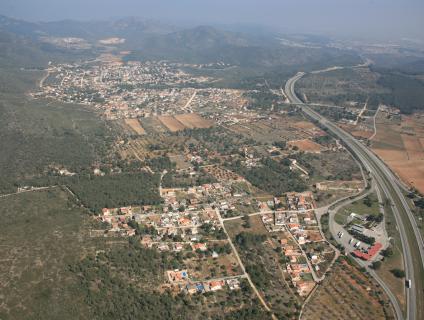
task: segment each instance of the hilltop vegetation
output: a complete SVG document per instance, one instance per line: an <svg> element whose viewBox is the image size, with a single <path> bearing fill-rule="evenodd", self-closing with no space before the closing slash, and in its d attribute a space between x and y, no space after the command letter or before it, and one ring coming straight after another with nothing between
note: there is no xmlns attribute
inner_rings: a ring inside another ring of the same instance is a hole
<svg viewBox="0 0 424 320"><path fill-rule="evenodd" d="M0 319L90 319L87 315L88 309L83 302L83 297L78 285L78 279L67 271L69 265L77 263L81 256L90 251L93 243L85 232L87 222L87 215L79 208L73 206L66 193L58 189L49 191L18 195L0 199L0 230L1 238L0 255L5 258L0 263L0 294L2 301L0 305Z"/></svg>
<svg viewBox="0 0 424 320"><path fill-rule="evenodd" d="M91 167L94 162L105 156L109 142L113 139L111 133L104 123L93 113L81 107L74 105L65 105L58 103L51 104L47 101L29 101L22 97L13 98L4 95L0 96L0 148L2 152L0 159L0 173L2 177L0 188L2 193L15 191L14 185L20 180L44 173L50 165L62 166L75 173Z"/></svg>
<svg viewBox="0 0 424 320"><path fill-rule="evenodd" d="M376 97L381 103L397 107L405 114L410 114L416 111L424 110L424 81L416 79L410 76L393 72L384 72L380 71L380 77L378 81L380 85L390 90L390 94L382 95Z"/></svg>
<svg viewBox="0 0 424 320"><path fill-rule="evenodd" d="M360 58L354 53L348 51L328 48L319 48L313 49L284 46L271 37L254 37L243 34L228 32L209 27L196 27L196 28L179 31L163 35L150 36L140 43L139 47L133 48L132 53L125 57L126 60L167 60L185 63L203 64L220 62L235 67L221 70L200 70L207 75L213 74L219 78L227 79L226 85L240 86L240 80L244 81L244 86L251 84L260 77L271 78L271 85L277 87L281 86L281 75L285 75L283 79L293 72L301 70L305 71L328 67L332 65L354 65L360 62ZM279 78L275 83L273 78ZM228 81L238 79L238 81Z"/></svg>

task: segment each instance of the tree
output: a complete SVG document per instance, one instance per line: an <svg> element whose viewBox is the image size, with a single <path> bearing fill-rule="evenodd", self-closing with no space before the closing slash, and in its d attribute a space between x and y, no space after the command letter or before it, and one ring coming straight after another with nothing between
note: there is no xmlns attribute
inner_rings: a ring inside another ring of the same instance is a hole
<svg viewBox="0 0 424 320"><path fill-rule="evenodd" d="M376 261L372 263L371 268L375 270L376 270L380 269L382 264L381 261Z"/></svg>
<svg viewBox="0 0 424 320"><path fill-rule="evenodd" d="M366 207L371 207L372 205L372 201L370 197L368 196L366 196L363 200L364 205L368 206Z"/></svg>
<svg viewBox="0 0 424 320"><path fill-rule="evenodd" d="M393 255L393 251L392 247L388 247L387 249L381 251L381 255L385 257L391 257Z"/></svg>
<svg viewBox="0 0 424 320"><path fill-rule="evenodd" d="M396 269L398 268L390 270L395 277L400 278L404 278L405 276L405 271L400 269Z"/></svg>
<svg viewBox="0 0 424 320"><path fill-rule="evenodd" d="M246 228L250 228L251 226L250 222L250 218L248 214L246 214L242 217L243 223L243 227Z"/></svg>

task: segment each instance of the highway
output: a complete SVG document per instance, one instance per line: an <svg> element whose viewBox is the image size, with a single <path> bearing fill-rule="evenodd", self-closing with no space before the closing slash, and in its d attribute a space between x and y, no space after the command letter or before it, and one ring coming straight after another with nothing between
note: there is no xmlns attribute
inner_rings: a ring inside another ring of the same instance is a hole
<svg viewBox="0 0 424 320"><path fill-rule="evenodd" d="M400 235L402 244L406 279L411 279L412 283L412 289L406 289L407 306L406 315L406 319L411 320L415 320L424 319L424 250L423 241L414 217L403 194L399 188L397 178L377 156L364 145L348 133L330 121L313 110L296 96L294 87L295 83L306 74L302 72L300 72L288 80L285 85L285 93L291 103L298 105L307 116L316 121L323 127L327 128L330 132L341 140L347 147L361 162L376 182L379 189L386 198L390 200Z"/></svg>

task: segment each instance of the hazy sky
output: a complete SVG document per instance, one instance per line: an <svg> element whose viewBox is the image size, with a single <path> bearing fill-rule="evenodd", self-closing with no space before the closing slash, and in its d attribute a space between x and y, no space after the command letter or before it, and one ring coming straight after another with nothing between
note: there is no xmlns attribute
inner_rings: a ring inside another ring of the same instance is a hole
<svg viewBox="0 0 424 320"><path fill-rule="evenodd" d="M31 20L92 19L99 19L123 16L137 16L156 19L168 22L186 22L198 24L235 24L244 23L262 24L278 28L287 32L302 32L327 34L367 36L406 37L424 39L424 0L0 0L0 13L11 16Z"/></svg>

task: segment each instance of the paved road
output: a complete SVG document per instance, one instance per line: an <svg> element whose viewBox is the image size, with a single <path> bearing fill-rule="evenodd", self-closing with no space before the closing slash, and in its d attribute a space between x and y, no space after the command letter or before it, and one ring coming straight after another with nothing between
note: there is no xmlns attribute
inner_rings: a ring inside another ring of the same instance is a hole
<svg viewBox="0 0 424 320"><path fill-rule="evenodd" d="M399 188L397 179L381 160L365 146L346 132L330 121L313 110L299 99L296 94L294 88L295 83L306 73L300 72L288 80L285 86L285 92L291 102L300 106L305 114L314 120L319 122L321 126L325 127L345 143L352 153L356 155L375 180L378 186L386 198L390 199L400 234L404 253L404 262L406 275L407 279L411 279L413 284L412 289L407 290L407 320L424 319L424 293L423 289L424 259L424 250L423 241L414 217L403 194Z"/></svg>

